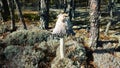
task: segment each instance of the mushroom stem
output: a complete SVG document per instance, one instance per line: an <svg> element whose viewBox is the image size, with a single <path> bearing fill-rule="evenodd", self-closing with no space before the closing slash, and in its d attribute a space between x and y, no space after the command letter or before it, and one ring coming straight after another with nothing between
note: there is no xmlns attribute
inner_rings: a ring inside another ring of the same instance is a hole
<svg viewBox="0 0 120 68"><path fill-rule="evenodd" d="M64 38L60 38L60 55L62 60L64 58L65 50L64 42Z"/></svg>

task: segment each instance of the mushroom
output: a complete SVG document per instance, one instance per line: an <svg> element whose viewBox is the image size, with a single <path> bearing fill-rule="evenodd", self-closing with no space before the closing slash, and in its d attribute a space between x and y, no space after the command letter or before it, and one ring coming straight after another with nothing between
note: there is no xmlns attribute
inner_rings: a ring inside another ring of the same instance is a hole
<svg viewBox="0 0 120 68"><path fill-rule="evenodd" d="M68 14L63 13L65 14L60 14L56 17L58 17L58 19L56 23L55 28L53 30L52 34L60 38L60 54L62 60L65 56L65 49L64 40L64 36L70 34L74 34L74 33L71 27L72 27L69 20Z"/></svg>

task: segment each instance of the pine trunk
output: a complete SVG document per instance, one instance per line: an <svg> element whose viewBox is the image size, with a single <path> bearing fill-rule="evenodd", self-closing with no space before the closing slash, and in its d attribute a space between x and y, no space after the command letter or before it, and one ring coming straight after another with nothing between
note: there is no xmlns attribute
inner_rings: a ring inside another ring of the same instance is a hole
<svg viewBox="0 0 120 68"><path fill-rule="evenodd" d="M64 12L66 12L67 6L67 0L64 0Z"/></svg>
<svg viewBox="0 0 120 68"><path fill-rule="evenodd" d="M21 8L19 1L20 0L14 0L15 3L17 7L19 13L20 21L22 22L24 29L27 29L27 27L24 20L22 13Z"/></svg>
<svg viewBox="0 0 120 68"><path fill-rule="evenodd" d="M113 4L112 6L113 0L109 0L109 6L108 7L110 18L105 30L105 33L103 34L108 35L109 29L112 23L113 19L112 20L113 16L113 6L112 8Z"/></svg>
<svg viewBox="0 0 120 68"><path fill-rule="evenodd" d="M69 15L70 22L72 19L72 8L73 10L72 5L72 0L68 0L67 3L67 8L65 12Z"/></svg>
<svg viewBox="0 0 120 68"><path fill-rule="evenodd" d="M42 29L48 29L49 22L48 24L49 20L49 0L41 0L40 5L40 24L41 22L40 27Z"/></svg>
<svg viewBox="0 0 120 68"><path fill-rule="evenodd" d="M75 16L75 8L76 8L75 4L75 0L72 0L71 4L72 6L72 17L74 20Z"/></svg>
<svg viewBox="0 0 120 68"><path fill-rule="evenodd" d="M11 20L11 28L13 31L16 30L15 24L15 20L14 16L15 18L14 6L14 1L12 0L7 0L9 8Z"/></svg>
<svg viewBox="0 0 120 68"><path fill-rule="evenodd" d="M3 21L7 21L9 16L10 16L9 8L7 0L1 0L2 8L1 15L3 19Z"/></svg>
<svg viewBox="0 0 120 68"><path fill-rule="evenodd" d="M2 13L2 9L3 3L2 5L2 0L0 0L0 24L3 20Z"/></svg>
<svg viewBox="0 0 120 68"><path fill-rule="evenodd" d="M98 11L99 13L98 8L99 4L98 6L98 0L90 0L90 13L89 11L90 17L90 23L91 21L90 26L90 33L89 42L89 46L93 49L95 49L97 45L97 43L99 36L99 24L98 26L99 20L99 15Z"/></svg>
<svg viewBox="0 0 120 68"><path fill-rule="evenodd" d="M55 8L57 9L60 8L59 1L60 0L54 0L55 4Z"/></svg>
<svg viewBox="0 0 120 68"><path fill-rule="evenodd" d="M0 13L0 23L4 22L3 21L3 18L1 12Z"/></svg>

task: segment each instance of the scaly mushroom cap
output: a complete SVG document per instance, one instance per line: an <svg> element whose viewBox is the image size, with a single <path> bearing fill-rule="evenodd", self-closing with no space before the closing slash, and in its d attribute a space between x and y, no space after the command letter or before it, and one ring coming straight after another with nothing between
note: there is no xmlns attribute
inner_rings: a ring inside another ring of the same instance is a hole
<svg viewBox="0 0 120 68"><path fill-rule="evenodd" d="M52 34L54 34L58 36L63 36L70 33L69 29L70 30L73 28L69 26L72 26L68 23L70 23L69 19L68 14L63 13L65 14L63 14L59 14L58 17L57 15L58 19L56 23L55 28L53 30Z"/></svg>

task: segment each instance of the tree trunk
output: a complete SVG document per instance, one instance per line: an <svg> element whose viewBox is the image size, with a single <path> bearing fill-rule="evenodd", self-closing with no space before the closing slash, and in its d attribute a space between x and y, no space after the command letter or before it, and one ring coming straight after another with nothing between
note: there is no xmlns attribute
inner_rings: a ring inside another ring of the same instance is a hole
<svg viewBox="0 0 120 68"><path fill-rule="evenodd" d="M60 7L59 2L59 0L54 0L55 4L55 8L58 9Z"/></svg>
<svg viewBox="0 0 120 68"><path fill-rule="evenodd" d="M8 0L1 0L2 4L1 2L2 6L2 10L1 15L3 19L3 21L7 21L8 17L10 16L9 7L7 1Z"/></svg>
<svg viewBox="0 0 120 68"><path fill-rule="evenodd" d="M98 0L98 6L99 4L98 11L100 12L101 11L100 7L101 9L101 0Z"/></svg>
<svg viewBox="0 0 120 68"><path fill-rule="evenodd" d="M11 28L13 31L16 30L15 24L15 20L14 16L15 18L14 7L14 1L12 0L7 0L9 8L11 20Z"/></svg>
<svg viewBox="0 0 120 68"><path fill-rule="evenodd" d="M89 7L87 6L89 6L89 2L90 1L86 0L86 10L87 12Z"/></svg>
<svg viewBox="0 0 120 68"><path fill-rule="evenodd" d="M3 6L2 1L0 0L0 24L3 20L2 14Z"/></svg>
<svg viewBox="0 0 120 68"><path fill-rule="evenodd" d="M0 23L4 22L3 21L3 18L0 11Z"/></svg>
<svg viewBox="0 0 120 68"><path fill-rule="evenodd" d="M67 8L65 12L69 15L70 22L72 19L72 8L73 10L72 5L72 0L68 0L67 3Z"/></svg>
<svg viewBox="0 0 120 68"><path fill-rule="evenodd" d="M75 2L74 4L75 0L68 0L67 9L66 11L68 14L71 22L72 18L73 20L75 16Z"/></svg>
<svg viewBox="0 0 120 68"><path fill-rule="evenodd" d="M67 0L64 0L64 12L66 12L67 6Z"/></svg>
<svg viewBox="0 0 120 68"><path fill-rule="evenodd" d="M90 23L91 21L90 26L90 33L89 42L89 46L92 47L90 48L94 50L96 48L99 36L99 24L98 26L99 20L99 12L98 14L99 11L98 10L99 6L98 8L99 4L98 6L98 0L90 0L90 13L89 11L90 17Z"/></svg>
<svg viewBox="0 0 120 68"><path fill-rule="evenodd" d="M27 27L24 20L22 13L21 8L19 1L20 0L14 0L15 3L19 13L20 21L22 22L24 29L27 29Z"/></svg>
<svg viewBox="0 0 120 68"><path fill-rule="evenodd" d="M110 17L110 19L106 27L105 32L105 33L103 34L108 35L108 32L111 25L113 21L112 17L113 19L113 9L112 5L113 7L112 2L113 4L114 0L109 0L109 4L108 8Z"/></svg>
<svg viewBox="0 0 120 68"><path fill-rule="evenodd" d="M71 4L72 6L72 17L74 20L75 16L75 8L76 8L75 4L75 0L72 0Z"/></svg>
<svg viewBox="0 0 120 68"><path fill-rule="evenodd" d="M48 24L49 20L49 0L41 0L40 5L40 24L41 22L40 28L43 29L48 29L49 22Z"/></svg>
<svg viewBox="0 0 120 68"><path fill-rule="evenodd" d="M62 4L63 4L62 0L59 0L59 8L61 9L62 8ZM58 0L57 1L58 3Z"/></svg>
<svg viewBox="0 0 120 68"><path fill-rule="evenodd" d="M56 9L60 9L64 7L64 0L54 0L55 6Z"/></svg>

